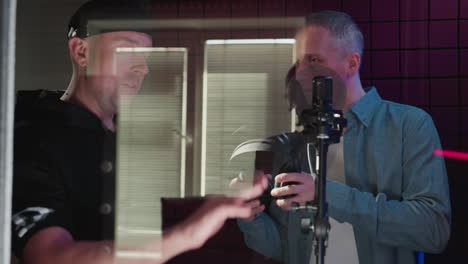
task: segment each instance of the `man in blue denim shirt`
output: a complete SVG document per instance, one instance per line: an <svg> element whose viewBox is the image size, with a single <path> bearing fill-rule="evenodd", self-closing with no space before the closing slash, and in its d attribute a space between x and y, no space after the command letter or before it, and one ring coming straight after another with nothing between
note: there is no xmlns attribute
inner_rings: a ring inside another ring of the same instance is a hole
<svg viewBox="0 0 468 264"><path fill-rule="evenodd" d="M450 234L450 206L447 177L443 158L433 155L433 151L440 148L440 141L432 120L427 113L417 108L382 100L374 87L366 94L362 87L359 75L363 46L362 34L352 18L342 12L323 11L308 16L306 26L298 31L296 38L297 51L296 78L311 69L329 69L333 72L334 82L343 84L343 104L337 106L344 110L348 125L343 137L344 168L345 184L328 179L327 184L327 200L329 207L329 215L337 221L350 223L353 229L360 264L416 263L416 251L438 253L444 249ZM270 194L276 199L270 199L267 212L263 212L266 207L257 200L250 203L256 214L239 221L239 225L244 234L247 245L260 253L286 263L307 264L311 258L313 235L302 233L300 229L301 217L312 217L310 212L290 210L293 202L301 204L313 200L315 188L313 177L307 173L284 173L273 169L276 182L298 182L298 184L273 189ZM310 83L303 91L306 98L311 98ZM289 199L278 198L287 194L297 194ZM299 114L302 106L293 101ZM286 159L281 156L276 162Z"/></svg>

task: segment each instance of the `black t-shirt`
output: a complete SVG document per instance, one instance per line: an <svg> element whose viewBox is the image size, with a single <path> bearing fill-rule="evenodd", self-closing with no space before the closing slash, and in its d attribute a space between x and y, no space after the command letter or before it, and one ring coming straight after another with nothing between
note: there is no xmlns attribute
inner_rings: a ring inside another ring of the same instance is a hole
<svg viewBox="0 0 468 264"><path fill-rule="evenodd" d="M12 247L16 256L20 258L23 248L32 235L45 227L60 226L69 231L75 240L98 240L113 239L114 225L115 181L115 134L104 127L96 116L81 106L61 101L62 92L27 91L18 93L15 118L14 167L13 190Z"/></svg>

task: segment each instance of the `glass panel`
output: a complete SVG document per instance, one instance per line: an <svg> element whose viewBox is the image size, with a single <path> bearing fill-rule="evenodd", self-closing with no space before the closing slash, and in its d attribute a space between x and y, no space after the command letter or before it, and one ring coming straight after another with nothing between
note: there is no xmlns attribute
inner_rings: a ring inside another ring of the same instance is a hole
<svg viewBox="0 0 468 264"><path fill-rule="evenodd" d="M291 130L293 122L291 113L288 109L288 103L285 97L285 76L294 58L294 39L247 39L245 40L207 40L205 47L204 91L203 120L202 181L202 194L225 194L229 192L227 188L231 179L242 173L249 177L253 175L255 153L247 153L230 160L231 155L236 146L245 141L258 138L263 138Z"/></svg>
<svg viewBox="0 0 468 264"><path fill-rule="evenodd" d="M185 138L180 135L185 135L185 122L187 50L183 48L118 48L117 53L118 60L127 60L131 57L140 56L146 57L149 73L140 92L136 94L122 94L119 112L118 127L118 139L117 162L118 166L117 179L117 203L116 238L120 249L148 239L152 239L161 234L161 197L182 197L184 192L185 158Z"/></svg>

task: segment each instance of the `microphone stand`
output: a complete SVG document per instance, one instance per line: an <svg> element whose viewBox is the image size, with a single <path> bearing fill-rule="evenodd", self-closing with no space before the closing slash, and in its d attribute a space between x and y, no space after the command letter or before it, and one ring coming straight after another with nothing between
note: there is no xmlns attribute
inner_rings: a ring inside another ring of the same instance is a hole
<svg viewBox="0 0 468 264"><path fill-rule="evenodd" d="M326 201L327 160L328 146L331 144L339 143L343 129L346 125L346 119L344 119L342 112L334 110L332 106L332 78L329 76L318 76L313 79L313 89L312 108L303 111L300 118L300 122L304 127L303 135L307 138L315 138L317 173L315 198L312 204L305 208L312 211L314 215L314 222L309 218L305 218L301 219L301 230L306 233L312 231L315 236L314 245L316 260L316 264L323 264L327 246L330 227L328 215L328 205ZM309 145L306 150L309 151Z"/></svg>

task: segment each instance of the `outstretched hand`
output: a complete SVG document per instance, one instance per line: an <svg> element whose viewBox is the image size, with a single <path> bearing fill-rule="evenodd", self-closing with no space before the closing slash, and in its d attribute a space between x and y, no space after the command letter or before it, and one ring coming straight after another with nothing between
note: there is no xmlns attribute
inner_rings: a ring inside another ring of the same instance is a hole
<svg viewBox="0 0 468 264"><path fill-rule="evenodd" d="M258 213L259 213L265 210L265 205L261 204L260 200L258 199L250 199L245 203L252 208L251 214L247 217L239 217L239 219L241 219L245 221L252 221ZM263 184L266 178L267 181L272 179L272 178L271 174L264 174L264 172L260 170L255 171L254 180L254 185L257 184ZM236 187L242 180L238 177L237 177L230 181L229 187L230 186L232 188ZM255 198L259 197L257 196L258 197L253 197Z"/></svg>
<svg viewBox="0 0 468 264"><path fill-rule="evenodd" d="M292 182L296 182L296 184L287 185L279 188L274 188L271 192L271 196L278 198L276 201L277 206L278 206L285 210L290 210L292 207L292 203L296 203L302 206L308 202L314 200L315 192L315 184L314 179L311 174L303 173L285 173L275 176L275 183ZM286 195L294 195L294 197L287 198L285 199L281 197Z"/></svg>
<svg viewBox="0 0 468 264"><path fill-rule="evenodd" d="M187 243L190 243L190 249L195 249L201 247L208 239L219 231L227 219L234 218L240 218L245 219L250 217L253 215L254 209L248 201L260 196L266 188L268 184L266 177L259 177L251 187L241 190L237 197L213 196L208 198L202 206L191 216L182 223L182 227L187 238Z"/></svg>

